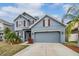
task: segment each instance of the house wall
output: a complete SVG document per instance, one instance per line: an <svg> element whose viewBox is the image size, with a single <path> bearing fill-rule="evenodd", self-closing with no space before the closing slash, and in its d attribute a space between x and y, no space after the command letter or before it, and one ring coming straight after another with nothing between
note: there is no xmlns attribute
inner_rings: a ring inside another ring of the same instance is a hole
<svg viewBox="0 0 79 59"><path fill-rule="evenodd" d="M33 19L35 22L35 19L28 15L21 15L24 16L26 18L30 21L30 25L33 24Z"/></svg>
<svg viewBox="0 0 79 59"><path fill-rule="evenodd" d="M14 21L14 30L20 33L19 34L21 34L22 33L22 35L20 35L21 38L23 42L28 39L29 35L27 32L25 33L25 30L22 29L26 29L26 31L31 24L33 24L33 20L36 20L31 17L27 15L22 15L21 17L19 16L18 18L16 18L16 20ZM16 27L16 23L18 21L18 24L19 22L22 22L21 26ZM24 26L24 19L26 21L26 26ZM26 34L26 39L25 39L25 34ZM26 17L24 18L24 17ZM28 21L28 20L30 20ZM26 18L26 19L25 18Z"/></svg>
<svg viewBox="0 0 79 59"><path fill-rule="evenodd" d="M9 28L13 31L13 26L8 24L2 23L0 23L0 40L3 40L4 38L4 32L3 34L4 29L8 27Z"/></svg>
<svg viewBox="0 0 79 59"><path fill-rule="evenodd" d="M19 17L14 21L14 28L16 30L28 29L28 28L30 25L33 24L33 20L35 20L29 16L26 16L26 15L24 16L23 17L21 16L21 17ZM21 26L16 27L16 22L18 21L18 25L20 22L22 22ZM24 20L26 21L26 26L24 26ZM25 17L25 18L22 18ZM25 18L26 18L26 19ZM29 20L29 21L28 21Z"/></svg>
<svg viewBox="0 0 79 59"><path fill-rule="evenodd" d="M14 22L14 29L17 30L21 30L28 27L29 25L28 21L26 20L22 17L20 18L19 18L15 21ZM26 22L26 26L24 26L24 19ZM18 27L16 27L16 23L18 20ZM19 26L19 23L22 22L21 26Z"/></svg>
<svg viewBox="0 0 79 59"><path fill-rule="evenodd" d="M31 29L31 35L33 40L34 38L34 33L37 32L48 31L46 32L51 31L59 31L60 33L60 40L62 43L65 42L65 26L64 26L57 22L51 19L50 22L50 28L49 26L47 27L43 27L43 20L42 20ZM49 19L48 16L47 18Z"/></svg>
<svg viewBox="0 0 79 59"><path fill-rule="evenodd" d="M0 23L0 40L4 39L3 38L3 32L4 28L3 23Z"/></svg>
<svg viewBox="0 0 79 59"><path fill-rule="evenodd" d="M4 28L3 23L0 23L0 30L3 30Z"/></svg>
<svg viewBox="0 0 79 59"><path fill-rule="evenodd" d="M74 33L70 35L69 40L70 41L77 41L78 39L78 33Z"/></svg>
<svg viewBox="0 0 79 59"><path fill-rule="evenodd" d="M6 28L8 27L9 28L13 31L14 31L14 28L13 27L15 26L11 25L4 24L3 27Z"/></svg>

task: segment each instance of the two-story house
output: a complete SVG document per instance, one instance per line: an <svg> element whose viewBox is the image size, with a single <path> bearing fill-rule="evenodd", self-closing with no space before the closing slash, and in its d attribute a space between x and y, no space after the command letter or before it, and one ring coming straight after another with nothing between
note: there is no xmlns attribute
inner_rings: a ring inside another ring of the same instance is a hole
<svg viewBox="0 0 79 59"><path fill-rule="evenodd" d="M5 28L7 28L7 27L11 29L12 31L13 29L13 24L1 19L0 20L0 40L1 42L4 38L4 33L3 33Z"/></svg>
<svg viewBox="0 0 79 59"><path fill-rule="evenodd" d="M31 37L34 43L35 42L41 42L44 43L42 42L49 43L64 43L65 41L65 25L58 21L58 20L51 17L47 15L46 15L42 18L41 19L37 19L28 14L24 12L25 13L20 14L14 21L14 28L17 35L21 38L23 42L27 41L29 37Z"/></svg>
<svg viewBox="0 0 79 59"><path fill-rule="evenodd" d="M31 34L31 29L30 31L29 26L33 24L37 19L36 19L30 15L24 12L25 13L23 13L17 17L14 21L14 25L15 23L14 27L16 34L22 39L24 40L22 40L23 42L27 40Z"/></svg>

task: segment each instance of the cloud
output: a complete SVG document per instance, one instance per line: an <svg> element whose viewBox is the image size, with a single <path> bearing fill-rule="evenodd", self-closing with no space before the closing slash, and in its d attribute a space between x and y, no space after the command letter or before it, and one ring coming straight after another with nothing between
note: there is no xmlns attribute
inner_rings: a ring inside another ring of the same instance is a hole
<svg viewBox="0 0 79 59"><path fill-rule="evenodd" d="M2 11L0 11L0 17L3 16L9 15L5 12L3 11Z"/></svg>
<svg viewBox="0 0 79 59"><path fill-rule="evenodd" d="M22 11L22 13L24 11L34 16L39 16L44 14L44 13L41 9L41 7L45 4L37 3L39 4L35 3L36 4L32 3L30 4L17 4L17 5ZM22 10L22 9L23 9L24 10Z"/></svg>
<svg viewBox="0 0 79 59"><path fill-rule="evenodd" d="M52 17L61 22L62 18L63 17L58 16L60 15L55 14L50 16L52 16Z"/></svg>
<svg viewBox="0 0 79 59"><path fill-rule="evenodd" d="M9 16L10 18L9 17L8 19L14 20L15 17L24 12L25 12L33 16L40 16L44 15L44 13L41 9L41 7L45 4L37 3L30 3L32 4L27 3L27 4L20 3L18 4L14 4L17 6L5 6L1 7L0 12L0 16L5 18L6 15L7 16ZM6 18L6 19L8 18L7 17Z"/></svg>
<svg viewBox="0 0 79 59"><path fill-rule="evenodd" d="M64 11L67 12L67 10L73 5L71 4L64 4L63 7Z"/></svg>

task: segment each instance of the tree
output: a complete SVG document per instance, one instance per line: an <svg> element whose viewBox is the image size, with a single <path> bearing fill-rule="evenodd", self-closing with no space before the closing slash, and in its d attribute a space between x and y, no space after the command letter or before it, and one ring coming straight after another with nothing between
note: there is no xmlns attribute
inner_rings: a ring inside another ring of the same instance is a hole
<svg viewBox="0 0 79 59"><path fill-rule="evenodd" d="M10 38L8 37L10 32L11 32L11 31L8 27L4 29L4 38L6 41Z"/></svg>
<svg viewBox="0 0 79 59"><path fill-rule="evenodd" d="M67 17L71 19L71 22L67 25L66 29L66 33L69 37L71 33L76 24L78 24L78 42L77 40L78 44L78 48L79 46L79 8L78 10L79 7L78 6L74 6L69 8L67 14L66 12L65 18L67 18ZM70 13L70 11L71 11L71 12Z"/></svg>
<svg viewBox="0 0 79 59"><path fill-rule="evenodd" d="M17 36L15 32L12 32L9 28L5 28L4 31L4 35L5 41L11 44L18 43L22 42L21 41L21 39Z"/></svg>
<svg viewBox="0 0 79 59"><path fill-rule="evenodd" d="M4 33L6 34L12 31L7 27L4 29Z"/></svg>

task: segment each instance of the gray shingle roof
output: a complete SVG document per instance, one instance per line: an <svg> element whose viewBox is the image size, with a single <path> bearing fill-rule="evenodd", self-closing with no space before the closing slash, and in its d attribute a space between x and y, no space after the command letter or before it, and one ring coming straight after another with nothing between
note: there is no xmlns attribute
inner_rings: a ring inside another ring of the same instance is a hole
<svg viewBox="0 0 79 59"><path fill-rule="evenodd" d="M12 25L14 24L10 23L9 22L2 19L0 19L0 23L2 23L8 25Z"/></svg>

